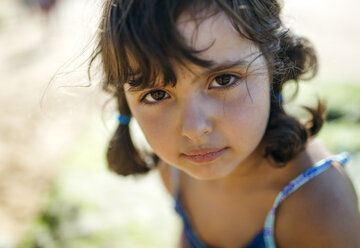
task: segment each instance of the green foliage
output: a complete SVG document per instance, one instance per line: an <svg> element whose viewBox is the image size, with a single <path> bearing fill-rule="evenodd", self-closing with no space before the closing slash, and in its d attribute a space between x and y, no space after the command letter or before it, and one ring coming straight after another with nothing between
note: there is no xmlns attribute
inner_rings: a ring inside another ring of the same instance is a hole
<svg viewBox="0 0 360 248"><path fill-rule="evenodd" d="M164 248L173 247L180 230L180 224L177 220L171 208L173 203L165 198L166 194L161 187L157 174L151 173L147 176L142 178L120 177L114 175L105 168L104 151L108 139L111 133L105 130L101 123L91 122L92 126L80 137L65 160L61 171L54 182L49 192L47 202L39 213L31 228L21 242L18 248L121 248Z"/></svg>
<svg viewBox="0 0 360 248"><path fill-rule="evenodd" d="M86 247L99 247L93 245L96 244L102 243L110 231L104 230L97 232L89 227L85 222L84 213L86 213L85 216L92 212L93 213L98 214L95 207L79 199L72 198L63 194L61 186L56 183L51 188L47 204L44 207L39 213L35 220L32 228L19 244L18 248L41 248Z"/></svg>
<svg viewBox="0 0 360 248"><path fill-rule="evenodd" d="M298 94L294 99L293 95L296 90L294 83L289 85L284 89L286 102L285 106L288 112L301 117L305 117L305 112L300 109L299 106L313 106L320 100L326 103L327 109L327 121L340 121L343 123L360 123L360 83L346 84L335 84L319 83L307 84L301 83Z"/></svg>
<svg viewBox="0 0 360 248"><path fill-rule="evenodd" d="M330 149L336 153L344 151L350 152L352 154L360 153L360 124L358 121L354 123L355 122L349 122L343 119L338 120L334 120L325 124L319 135L319 137Z"/></svg>
<svg viewBox="0 0 360 248"><path fill-rule="evenodd" d="M360 83L348 84L329 84L321 83L316 88L317 94L325 100L327 104L327 122L318 136L326 143L329 148L335 152L347 151L354 155L360 152Z"/></svg>

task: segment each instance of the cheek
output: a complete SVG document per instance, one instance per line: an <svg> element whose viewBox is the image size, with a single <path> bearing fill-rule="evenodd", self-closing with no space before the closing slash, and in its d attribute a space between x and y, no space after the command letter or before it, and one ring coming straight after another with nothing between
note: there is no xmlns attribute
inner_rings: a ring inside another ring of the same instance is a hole
<svg viewBox="0 0 360 248"><path fill-rule="evenodd" d="M150 114L145 108L137 103L133 98L126 95L128 105L130 109L132 115L136 120L144 135L148 143L155 152L160 148L165 147L163 138L166 131L166 126L162 124L166 122L163 121L164 116L159 116L155 117Z"/></svg>
<svg viewBox="0 0 360 248"><path fill-rule="evenodd" d="M259 144L265 132L270 112L269 91L264 85L261 88L255 87L249 88L249 93L245 100L234 99L234 101L227 103L224 113L224 124L226 127L224 132L226 132L233 142L240 143L239 146L243 149L252 149ZM252 85L256 87L256 82Z"/></svg>
<svg viewBox="0 0 360 248"><path fill-rule="evenodd" d="M172 120L175 120L173 119L170 111L165 111L164 114L158 115L153 115L148 112L141 112L134 115L139 125L142 130L147 141L157 155L162 158L167 154L173 154L175 149L173 144L175 139L174 135L175 135L174 125Z"/></svg>
<svg viewBox="0 0 360 248"><path fill-rule="evenodd" d="M267 123L269 114L269 110L267 108L263 108L263 106L253 106L251 107L241 107L237 109L233 109L229 111L225 119L227 120L227 126L229 126L228 130L235 128L237 130L245 136L254 135L252 134L261 135L264 133ZM232 127L230 129L229 123Z"/></svg>

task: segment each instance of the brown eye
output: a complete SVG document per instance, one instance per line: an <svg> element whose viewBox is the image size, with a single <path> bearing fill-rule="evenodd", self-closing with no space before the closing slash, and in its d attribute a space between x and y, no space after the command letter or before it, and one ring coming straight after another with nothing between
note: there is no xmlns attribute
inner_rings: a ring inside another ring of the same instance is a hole
<svg viewBox="0 0 360 248"><path fill-rule="evenodd" d="M163 91L157 90L158 91L154 91L150 92L151 97L156 100L161 100L165 97L166 93Z"/></svg>
<svg viewBox="0 0 360 248"><path fill-rule="evenodd" d="M142 98L142 101L146 103L155 103L165 99L169 97L167 93L165 91L161 90L153 90L148 93Z"/></svg>
<svg viewBox="0 0 360 248"><path fill-rule="evenodd" d="M228 82L229 84L233 76L228 74L223 74L225 75L222 75L215 77L215 80L218 84L223 86L228 84Z"/></svg>
<svg viewBox="0 0 360 248"><path fill-rule="evenodd" d="M226 73L215 77L210 83L209 88L226 88L232 86L236 86L237 84L237 83L241 81L241 78L237 76L230 74L226 74Z"/></svg>

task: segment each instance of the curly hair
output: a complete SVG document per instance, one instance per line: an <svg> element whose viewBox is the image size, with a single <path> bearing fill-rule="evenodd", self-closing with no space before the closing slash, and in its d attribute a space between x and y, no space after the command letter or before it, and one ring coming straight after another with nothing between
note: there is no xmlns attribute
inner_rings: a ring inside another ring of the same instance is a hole
<svg viewBox="0 0 360 248"><path fill-rule="evenodd" d="M100 55L104 74L103 83L104 90L111 93L117 100L119 112L124 115L131 115L123 90L123 85L133 79L135 75L141 74L141 80L134 87L148 87L155 82L151 80L158 75L162 76L164 84L176 85L176 78L171 61L176 61L183 64L187 61L202 67L212 66L212 61L204 60L196 56L201 52L187 45L176 28L176 22L182 13L188 12L197 22L201 21L197 14L207 9L208 16L221 12L225 13L238 33L256 44L267 61L267 65L271 78L271 94L270 115L263 141L265 145L264 157L272 159L274 166L283 166L303 150L309 137L314 136L320 129L324 122L324 106L320 102L316 108L305 108L312 115L305 124L285 112L281 103L276 96L281 92L284 84L290 80L311 79L317 72L318 64L315 52L310 42L303 37L297 36L285 27L280 18L281 5L275 0L141 0L107 0L104 6L97 46L92 55L89 70L94 60ZM132 142L128 125L119 125L108 147L107 158L110 169L119 174L124 175L146 173L157 163L158 157L154 154L147 154L137 150ZM137 65L136 69L130 64L135 60Z"/></svg>

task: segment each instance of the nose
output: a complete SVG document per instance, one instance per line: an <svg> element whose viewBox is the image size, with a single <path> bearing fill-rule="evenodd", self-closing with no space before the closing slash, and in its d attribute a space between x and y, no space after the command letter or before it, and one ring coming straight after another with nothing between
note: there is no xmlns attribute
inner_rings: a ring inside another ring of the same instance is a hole
<svg viewBox="0 0 360 248"><path fill-rule="evenodd" d="M197 142L201 142L205 138L207 134L210 134L213 130L213 125L211 115L211 108L205 101L193 100L189 100L186 105L183 109L181 119L181 131L182 135L193 141Z"/></svg>

